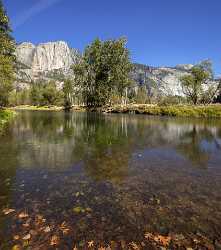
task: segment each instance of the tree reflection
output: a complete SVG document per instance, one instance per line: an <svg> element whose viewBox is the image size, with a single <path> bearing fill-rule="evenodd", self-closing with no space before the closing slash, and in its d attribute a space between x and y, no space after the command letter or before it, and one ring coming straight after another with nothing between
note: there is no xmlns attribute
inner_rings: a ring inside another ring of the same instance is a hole
<svg viewBox="0 0 221 250"><path fill-rule="evenodd" d="M117 183L121 182L123 178L127 175L128 169L128 163L131 155L130 150L129 137L128 139L127 135L119 122L113 121L111 122L102 115L91 114L87 114L83 119L83 127L80 135L76 139L76 144L74 148L74 154L78 156L80 161L82 160L86 173L92 178L97 181L109 181L113 183Z"/></svg>
<svg viewBox="0 0 221 250"><path fill-rule="evenodd" d="M210 158L211 153L209 149L204 146L204 142L211 143L216 143L216 139L213 133L207 127L199 128L194 124L191 130L183 134L180 138L180 142L177 147L177 151L183 155L189 160L191 161L193 165L201 167L207 167L208 162Z"/></svg>
<svg viewBox="0 0 221 250"><path fill-rule="evenodd" d="M0 238L3 239L7 237L3 232L7 228L8 222L5 217L2 217L2 211L3 209L11 206L13 202L13 189L14 183L16 176L16 172L18 164L18 145L16 141L15 141L11 132L11 128L9 127L2 131L2 133L0 136L0 181L1 185L0 192Z"/></svg>
<svg viewBox="0 0 221 250"><path fill-rule="evenodd" d="M211 154L209 147L206 143L214 144L219 148L220 142L219 143L220 124L217 122L212 123L208 122L177 119L164 119L145 116L123 115L106 115L94 113L37 112L29 112L20 112L13 125L12 135L18 146L18 157L19 165L25 168L40 168L54 170L63 170L81 163L85 167L86 173L96 180L110 180L112 175L114 180L119 181L121 177L126 175L130 166L130 162L134 155L141 151L155 149L175 149L189 160L195 165L206 166ZM150 162L147 160L145 163L148 168Z"/></svg>

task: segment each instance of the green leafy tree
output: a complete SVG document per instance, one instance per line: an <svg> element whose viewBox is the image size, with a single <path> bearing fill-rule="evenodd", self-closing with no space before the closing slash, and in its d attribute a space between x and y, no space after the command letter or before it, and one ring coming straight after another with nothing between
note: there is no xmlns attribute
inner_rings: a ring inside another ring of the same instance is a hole
<svg viewBox="0 0 221 250"><path fill-rule="evenodd" d="M64 97L64 105L66 109L70 109L73 104L73 93L74 91L72 81L69 79L68 79L64 81L63 89Z"/></svg>
<svg viewBox="0 0 221 250"><path fill-rule="evenodd" d="M57 102L59 98L59 94L54 81L52 81L48 83L43 87L42 95L45 102L45 104L51 105L55 105Z"/></svg>
<svg viewBox="0 0 221 250"><path fill-rule="evenodd" d="M214 80L214 76L212 66L212 62L209 60L204 60L198 64L190 70L190 74L185 76L181 78L181 82L183 90L184 93L191 102L195 105L199 103L206 104L212 103L217 97L220 90L220 84L216 81Z"/></svg>
<svg viewBox="0 0 221 250"><path fill-rule="evenodd" d="M40 83L32 83L31 89L30 92L31 103L36 106L37 106L41 105L43 97L42 94L42 87Z"/></svg>
<svg viewBox="0 0 221 250"><path fill-rule="evenodd" d="M129 74L132 68L129 56L129 52L126 46L126 40L123 38L116 40L109 40L102 42L101 40L97 39L90 45L86 48L83 57L79 64L75 65L73 69L75 77L75 83L77 88L81 89L84 103L88 106L102 106L110 103L111 96L115 93L119 93L123 97L126 88L130 83Z"/></svg>
<svg viewBox="0 0 221 250"><path fill-rule="evenodd" d="M51 82L46 82L40 83L42 82L33 83L30 92L30 96L31 102L32 104L37 106L52 105L63 105L63 93L62 91L57 89L56 84L54 81L49 81Z"/></svg>
<svg viewBox="0 0 221 250"><path fill-rule="evenodd" d="M13 89L14 69L15 55L14 57L15 45L13 38L11 36L11 30L10 26L9 19L5 11L1 0L0 1L0 106L7 106L8 104L8 100L10 91Z"/></svg>
<svg viewBox="0 0 221 250"><path fill-rule="evenodd" d="M214 78L213 68L212 61L209 59L201 61L198 65L197 63L197 66L209 74L209 78L212 79Z"/></svg>
<svg viewBox="0 0 221 250"><path fill-rule="evenodd" d="M203 93L203 84L206 84L210 76L208 72L199 66L195 66L190 70L190 74L188 75L183 76L181 79L181 83L184 94L186 95L188 99L190 99L193 104L195 105L199 103L202 95Z"/></svg>

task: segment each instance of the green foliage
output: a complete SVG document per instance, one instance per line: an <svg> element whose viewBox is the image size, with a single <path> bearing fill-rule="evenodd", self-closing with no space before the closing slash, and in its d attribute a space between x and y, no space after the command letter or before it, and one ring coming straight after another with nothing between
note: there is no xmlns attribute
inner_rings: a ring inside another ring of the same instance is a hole
<svg viewBox="0 0 221 250"><path fill-rule="evenodd" d="M73 91L74 93L73 85L72 81L69 79L68 79L64 81L63 89L64 97L64 106L66 109L70 109L73 104Z"/></svg>
<svg viewBox="0 0 221 250"><path fill-rule="evenodd" d="M13 84L14 74L14 63L15 59L14 54L15 46L14 41L11 36L11 29L9 23L9 19L3 7L1 0L0 1L0 106L4 106L8 105L8 99L10 91L13 89L12 82Z"/></svg>
<svg viewBox="0 0 221 250"><path fill-rule="evenodd" d="M208 59L203 61L202 60L199 64L195 65L198 67L209 74L209 78L212 79L213 79L214 75L213 73L212 62L212 61Z"/></svg>
<svg viewBox="0 0 221 250"><path fill-rule="evenodd" d="M9 97L9 106L27 105L31 104L30 95L30 90L26 89L22 90L18 90L20 91L13 90L15 91L10 92Z"/></svg>
<svg viewBox="0 0 221 250"><path fill-rule="evenodd" d="M163 106L176 105L184 104L186 103L186 99L185 98L180 96L175 96L170 95L163 97L164 96L159 97L158 102L157 102L159 106Z"/></svg>
<svg viewBox="0 0 221 250"><path fill-rule="evenodd" d="M94 106L96 107L105 105L109 103L112 95L117 92L122 96L126 87L130 84L129 74L132 68L129 57L129 50L125 47L126 43L125 39L122 38L117 40L110 40L102 42L101 40L97 39L90 45L86 49L83 56L81 62L73 67L75 78L75 83L77 88L81 89L84 102L88 106Z"/></svg>
<svg viewBox="0 0 221 250"><path fill-rule="evenodd" d="M221 118L221 106L219 105L196 106L190 105L175 105L163 106L153 105L129 105L124 107L120 106L114 106L110 111L110 112L117 113L133 113L142 114L153 115L168 116L189 117L195 117L216 118Z"/></svg>
<svg viewBox="0 0 221 250"><path fill-rule="evenodd" d="M191 102L195 105L199 103L203 92L203 84L207 84L206 83L209 78L209 73L205 70L197 65L190 70L190 74L188 75L186 75L181 78L181 82L183 90L184 93Z"/></svg>
<svg viewBox="0 0 221 250"><path fill-rule="evenodd" d="M5 110L0 109L0 133L2 129L5 123L6 123L14 116L14 112L13 111Z"/></svg>
<svg viewBox="0 0 221 250"><path fill-rule="evenodd" d="M52 81L48 82L42 83L33 83L30 92L30 99L32 104L37 106L54 105L62 105L63 103L63 95L62 91L59 91L56 86L56 83Z"/></svg>
<svg viewBox="0 0 221 250"><path fill-rule="evenodd" d="M56 88L56 84L54 82L50 82L44 86L42 93L43 99L45 102L45 104L51 105L55 105L57 102L59 98L59 93L57 89Z"/></svg>
<svg viewBox="0 0 221 250"><path fill-rule="evenodd" d="M134 99L135 103L144 104L149 103L149 99L148 98L146 86L139 86L136 94L135 95Z"/></svg>

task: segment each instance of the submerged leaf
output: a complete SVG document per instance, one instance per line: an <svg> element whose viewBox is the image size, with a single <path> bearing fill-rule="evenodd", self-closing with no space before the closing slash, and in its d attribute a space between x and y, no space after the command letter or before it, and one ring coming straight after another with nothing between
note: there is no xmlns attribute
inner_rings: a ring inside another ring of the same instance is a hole
<svg viewBox="0 0 221 250"><path fill-rule="evenodd" d="M19 238L19 235L16 235L12 238L15 240L19 240L20 236Z"/></svg>
<svg viewBox="0 0 221 250"><path fill-rule="evenodd" d="M51 237L50 245L52 246L57 245L58 245L60 241L60 238L58 236L54 235Z"/></svg>
<svg viewBox="0 0 221 250"><path fill-rule="evenodd" d="M26 235L21 239L26 240L32 239L31 238L31 234L28 234Z"/></svg>
<svg viewBox="0 0 221 250"><path fill-rule="evenodd" d="M77 213L83 212L84 209L82 207L76 206L78 207L74 207L73 210L76 214Z"/></svg>
<svg viewBox="0 0 221 250"><path fill-rule="evenodd" d="M3 210L3 212L6 216L7 215L11 213L15 212L15 209L9 209L7 208Z"/></svg>
<svg viewBox="0 0 221 250"><path fill-rule="evenodd" d="M21 250L21 247L18 245L14 245L12 248L12 250Z"/></svg>
<svg viewBox="0 0 221 250"><path fill-rule="evenodd" d="M51 230L50 226L47 226L44 230L45 233L47 233L51 231Z"/></svg>
<svg viewBox="0 0 221 250"><path fill-rule="evenodd" d="M160 243L164 246L168 246L171 240L171 237L167 236L157 235L159 236L155 236L154 239L156 241Z"/></svg>
<svg viewBox="0 0 221 250"><path fill-rule="evenodd" d="M27 213L23 212L21 213L17 216L21 219L29 217L29 215Z"/></svg>
<svg viewBox="0 0 221 250"><path fill-rule="evenodd" d="M88 241L88 247L93 247L94 245L94 241L90 241L89 243Z"/></svg>

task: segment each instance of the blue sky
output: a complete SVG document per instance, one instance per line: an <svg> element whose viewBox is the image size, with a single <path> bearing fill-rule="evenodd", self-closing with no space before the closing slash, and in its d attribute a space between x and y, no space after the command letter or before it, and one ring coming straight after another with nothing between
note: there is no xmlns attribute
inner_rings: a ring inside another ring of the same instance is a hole
<svg viewBox="0 0 221 250"><path fill-rule="evenodd" d="M221 75L221 34L220 30L221 24L221 0L121 0L11 0L3 0L11 20L14 31L14 36L17 42L30 41L36 44L40 42L63 40L67 41L69 45L82 51L86 45L90 43L94 38L98 37L102 39L115 38L125 35L128 39L128 47L131 51L132 61L155 66L161 66L166 65L171 66L184 63L196 63L201 60L209 58L213 61L216 75Z"/></svg>

